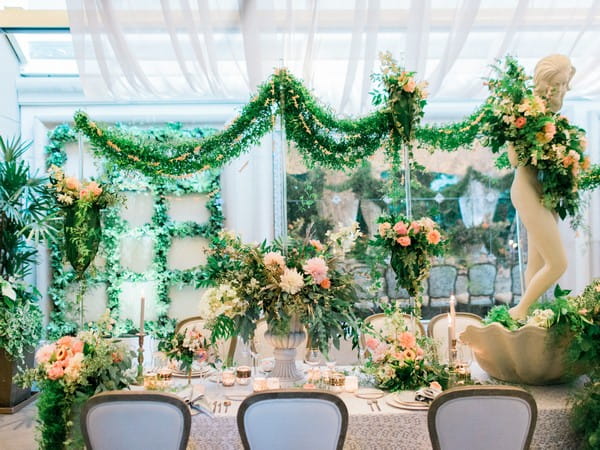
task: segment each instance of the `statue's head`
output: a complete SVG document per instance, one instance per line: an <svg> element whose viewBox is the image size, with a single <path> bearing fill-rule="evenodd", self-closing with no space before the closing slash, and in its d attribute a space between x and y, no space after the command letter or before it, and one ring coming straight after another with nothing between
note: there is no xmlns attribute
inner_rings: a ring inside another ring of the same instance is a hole
<svg viewBox="0 0 600 450"><path fill-rule="evenodd" d="M544 57L537 63L534 72L534 77L535 93L547 99L549 109L556 112L562 107L563 100L566 93L570 88L569 84L572 78L575 73L575 69L572 65L570 60L567 56L559 54L555 54Z"/></svg>

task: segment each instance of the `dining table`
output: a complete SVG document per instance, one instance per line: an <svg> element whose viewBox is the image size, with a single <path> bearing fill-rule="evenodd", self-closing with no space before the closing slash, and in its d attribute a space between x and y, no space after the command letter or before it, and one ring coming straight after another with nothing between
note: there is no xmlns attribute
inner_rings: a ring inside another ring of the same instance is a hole
<svg viewBox="0 0 600 450"><path fill-rule="evenodd" d="M344 449L351 450L416 450L432 448L427 426L427 410L401 409L392 400L394 394L387 392L375 403L371 400L357 397L356 393L342 392L337 394L346 404L349 414L348 428ZM218 376L209 376L190 379L173 379L180 396L190 399L198 397L198 408L192 410L193 415L188 450L238 450L243 448L238 430L237 413L242 400L253 392L252 383L227 387L218 382ZM537 404L538 412L537 422L531 446L532 449L559 450L578 449L577 440L569 424L568 407L568 395L581 384L581 380L570 384L549 386L521 386L533 395ZM485 383L499 383L489 378L474 362L472 369L473 379ZM357 368L345 367L342 370L359 372ZM470 424L463 424L467 429Z"/></svg>

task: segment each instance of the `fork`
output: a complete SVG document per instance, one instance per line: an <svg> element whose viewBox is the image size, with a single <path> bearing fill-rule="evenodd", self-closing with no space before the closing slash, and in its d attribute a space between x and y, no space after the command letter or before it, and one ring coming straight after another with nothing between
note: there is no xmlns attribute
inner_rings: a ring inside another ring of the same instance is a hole
<svg viewBox="0 0 600 450"><path fill-rule="evenodd" d="M377 400L375 399L371 401L373 402L373 403L379 412L381 412L381 409L379 405Z"/></svg>
<svg viewBox="0 0 600 450"><path fill-rule="evenodd" d="M368 404L372 412L376 412L375 411L373 404L373 400L369 400L371 399L367 400L367 404Z"/></svg>

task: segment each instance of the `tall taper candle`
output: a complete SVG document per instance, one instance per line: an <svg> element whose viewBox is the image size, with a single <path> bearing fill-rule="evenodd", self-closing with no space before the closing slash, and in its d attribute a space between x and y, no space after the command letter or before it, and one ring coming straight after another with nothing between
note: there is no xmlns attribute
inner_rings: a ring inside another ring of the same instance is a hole
<svg viewBox="0 0 600 450"><path fill-rule="evenodd" d="M450 336L452 341L456 341L455 329L456 331L456 313L455 308L456 300L454 295L451 295L450 300L450 314L452 335Z"/></svg>
<svg viewBox="0 0 600 450"><path fill-rule="evenodd" d="M142 333L144 332L144 321L145 305L145 301L144 292L142 291L141 301L140 316L140 329L139 327L140 333Z"/></svg>

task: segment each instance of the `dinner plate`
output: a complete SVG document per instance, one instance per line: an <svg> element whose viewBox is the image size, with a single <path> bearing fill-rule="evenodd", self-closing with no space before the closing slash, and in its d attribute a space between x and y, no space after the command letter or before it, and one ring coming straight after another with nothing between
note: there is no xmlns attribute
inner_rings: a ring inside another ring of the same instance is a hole
<svg viewBox="0 0 600 450"><path fill-rule="evenodd" d="M393 407L401 409L414 410L427 410L429 407L428 403L416 401L414 399L415 391L400 391L392 394L385 399L387 404Z"/></svg>
<svg viewBox="0 0 600 450"><path fill-rule="evenodd" d="M382 390L374 388L361 388L356 391L355 396L359 398L368 399L377 399L382 397L386 394Z"/></svg>
<svg viewBox="0 0 600 450"><path fill-rule="evenodd" d="M247 391L230 391L232 392L227 392L226 391L225 396L228 400L237 401L241 401L251 394L251 392Z"/></svg>
<svg viewBox="0 0 600 450"><path fill-rule="evenodd" d="M210 367L206 367L199 370L192 370L191 375L192 378L196 378L200 377L205 376L212 372L212 370ZM179 377L184 377L184 378L188 377L188 376L187 372L185 372L178 370L176 370L172 372L172 376Z"/></svg>

